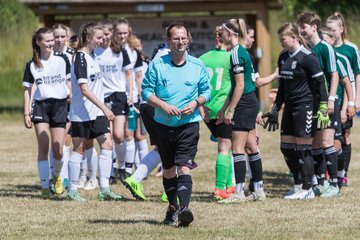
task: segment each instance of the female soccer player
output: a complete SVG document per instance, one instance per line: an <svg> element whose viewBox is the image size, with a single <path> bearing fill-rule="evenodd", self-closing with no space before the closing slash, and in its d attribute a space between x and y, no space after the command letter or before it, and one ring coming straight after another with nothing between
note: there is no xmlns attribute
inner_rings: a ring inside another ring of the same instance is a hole
<svg viewBox="0 0 360 240"><path fill-rule="evenodd" d="M336 12L327 19L327 26L333 31L334 37L334 48L336 52L341 54L347 57L350 63L352 69L352 73L354 76L355 82L352 82L355 96L355 102L356 112L360 111L360 60L358 51L358 47L354 44L350 42L346 41L346 28L345 21L343 17L340 13ZM349 167L351 156L351 141L350 136L352 125L352 118L349 116L345 124L343 124L343 133L345 140L342 146L342 156L345 162L345 168L346 174ZM344 178L343 184L347 184L347 174ZM353 103L349 102L348 105L353 105ZM344 103L348 102L346 98Z"/></svg>
<svg viewBox="0 0 360 240"><path fill-rule="evenodd" d="M63 149L67 111L69 92L67 87L70 77L70 65L66 56L61 53L53 51L54 41L54 36L52 30L45 28L39 28L32 37L33 57L26 65L23 81L22 85L25 87L24 96L24 123L26 128L32 128L32 121L35 126L35 131L38 143L38 170L42 188L42 197L49 198L49 165L48 158L50 137L51 135L51 146L53 151L54 163L53 173L55 185L55 193L60 195L63 191L62 182L60 176L60 172L62 167ZM31 95L34 99L33 109L31 112ZM37 88L32 96L32 87L34 83ZM47 131L50 130L50 136Z"/></svg>
<svg viewBox="0 0 360 240"><path fill-rule="evenodd" d="M67 199L77 201L85 201L77 191L77 186L80 170L80 163L82 159L85 147L85 143L87 139L96 139L101 148L99 158L99 168L100 190L98 194L99 201L108 200L122 201L123 197L112 192L109 186L109 181L112 164L112 143L108 121L113 121L115 117L112 111L104 105L103 75L93 53L94 49L102 43L103 39L103 31L102 26L91 23L81 25L79 32L79 48L75 55L72 67L72 84L73 96L72 103L70 107L70 118L72 126L72 137L74 148L69 161L69 191L67 195Z"/></svg>
<svg viewBox="0 0 360 240"><path fill-rule="evenodd" d="M314 171L313 160L311 154L311 147L315 125L313 119L313 115L314 109L319 109L317 114L318 118L318 124L323 125L327 125L329 121L327 113L327 103L328 97L325 85L324 75L321 69L319 62L313 53L303 46L304 43L300 35L298 26L291 23L284 23L278 30L278 34L280 43L284 50L280 55L278 60L279 76L279 87L274 105L271 111L262 117L267 118L265 126L270 130L275 130L278 126L278 112L284 102L285 106L282 118L281 133L281 144L280 148L285 158L287 164L295 179L295 184L302 185L301 189L298 189L291 194L285 196L285 199L310 199L314 198L314 194L311 183Z"/></svg>

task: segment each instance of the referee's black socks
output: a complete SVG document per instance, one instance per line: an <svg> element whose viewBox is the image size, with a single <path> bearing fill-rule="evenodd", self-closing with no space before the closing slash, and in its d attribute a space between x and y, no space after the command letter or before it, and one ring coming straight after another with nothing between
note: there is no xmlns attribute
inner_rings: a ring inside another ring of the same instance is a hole
<svg viewBox="0 0 360 240"><path fill-rule="evenodd" d="M184 206L188 207L190 201L192 190L192 179L191 175L180 175L178 176L177 185L177 193L179 200L180 207Z"/></svg>
<svg viewBox="0 0 360 240"><path fill-rule="evenodd" d="M177 203L177 188L178 178L176 177L172 177L174 178L166 179L168 178L163 178L163 184L166 194L168 198L169 204L177 208L178 204Z"/></svg>

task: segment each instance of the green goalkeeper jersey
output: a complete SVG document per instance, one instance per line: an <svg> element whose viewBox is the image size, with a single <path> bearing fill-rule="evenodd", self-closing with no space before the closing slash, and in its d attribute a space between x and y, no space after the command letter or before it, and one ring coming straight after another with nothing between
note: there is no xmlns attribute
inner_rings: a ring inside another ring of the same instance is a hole
<svg viewBox="0 0 360 240"><path fill-rule="evenodd" d="M204 105L209 109L209 115L210 119L216 119L217 114L223 105L228 95L229 91L231 87L230 72L230 53L224 50L217 49L213 49L200 56L200 58L206 66L209 72L211 78L210 83L212 88L211 93L211 101Z"/></svg>

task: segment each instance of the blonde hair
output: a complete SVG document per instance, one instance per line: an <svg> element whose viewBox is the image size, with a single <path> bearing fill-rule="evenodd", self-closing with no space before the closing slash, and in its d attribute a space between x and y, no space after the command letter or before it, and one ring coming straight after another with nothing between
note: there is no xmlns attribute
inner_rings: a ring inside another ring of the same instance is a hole
<svg viewBox="0 0 360 240"><path fill-rule="evenodd" d="M229 19L221 26L223 27L228 31L234 35L237 35L238 39L238 41L241 45L245 45L246 44L246 40L247 34L246 24L243 18L240 18L236 19Z"/></svg>
<svg viewBox="0 0 360 240"><path fill-rule="evenodd" d="M296 24L288 22L286 22L278 29L277 34L280 35L288 36L292 36L298 39L299 43L307 47L307 45L305 41L304 40L301 35L298 27Z"/></svg>
<svg viewBox="0 0 360 240"><path fill-rule="evenodd" d="M327 22L328 23L336 21L339 23L339 27L340 25L343 29L342 33L341 34L342 40L346 39L347 35L346 34L346 29L345 20L341 13L339 12L335 12L334 14L328 17Z"/></svg>
<svg viewBox="0 0 360 240"><path fill-rule="evenodd" d="M102 30L102 26L93 22L89 22L91 23L86 23L80 26L79 31L79 38L78 49L85 47L85 46L88 41L87 39L93 37L95 29L96 30Z"/></svg>
<svg viewBox="0 0 360 240"><path fill-rule="evenodd" d="M118 53L120 52L122 47L123 47L121 43L117 41L115 37L116 37L117 27L119 25L124 24L128 26L128 31L129 31L128 35L127 42L129 46L132 50L136 49L136 45L137 43L134 35L132 29L128 20L124 18L119 18L121 19L116 20L113 25L114 33L111 40L110 48L111 48L113 52Z"/></svg>

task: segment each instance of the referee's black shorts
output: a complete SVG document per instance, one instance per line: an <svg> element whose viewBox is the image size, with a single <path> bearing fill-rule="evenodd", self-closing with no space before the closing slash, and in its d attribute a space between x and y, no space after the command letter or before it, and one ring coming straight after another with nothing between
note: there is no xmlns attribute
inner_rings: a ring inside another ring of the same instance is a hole
<svg viewBox="0 0 360 240"><path fill-rule="evenodd" d="M143 122L146 129L149 134L150 141L151 145L157 145L156 142L156 136L161 133L156 131L157 124L156 123L154 119L155 112L155 108L153 107L149 104L145 102L141 104L140 105L140 114Z"/></svg>

